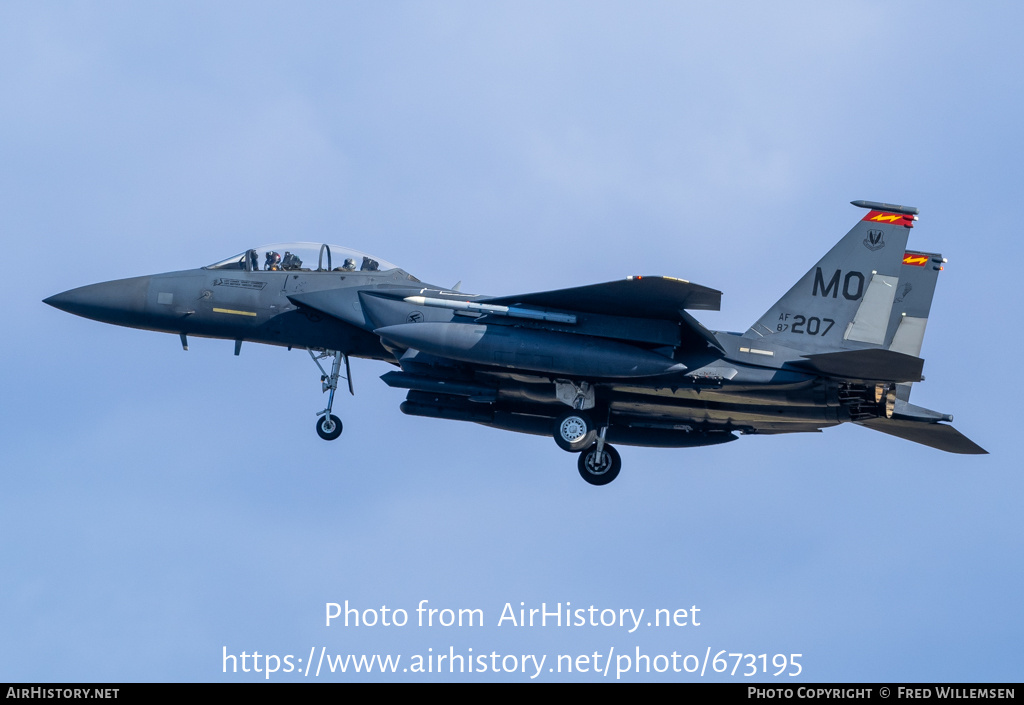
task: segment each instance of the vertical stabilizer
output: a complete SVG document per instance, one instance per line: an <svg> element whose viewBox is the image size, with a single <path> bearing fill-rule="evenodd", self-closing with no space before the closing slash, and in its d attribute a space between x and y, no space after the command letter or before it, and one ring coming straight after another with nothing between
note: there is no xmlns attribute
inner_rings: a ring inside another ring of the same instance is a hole
<svg viewBox="0 0 1024 705"><path fill-rule="evenodd" d="M904 256L903 265L889 324L888 350L921 358L921 350L938 276L945 261L941 254L907 251ZM904 402L909 402L912 385L907 382L896 386L897 398Z"/></svg>
<svg viewBox="0 0 1024 705"><path fill-rule="evenodd" d="M887 346L890 350L919 357L939 272L941 271L944 259L941 254L909 251L904 254L899 281L896 290L888 328Z"/></svg>
<svg viewBox="0 0 1024 705"><path fill-rule="evenodd" d="M902 277L907 269L920 269L904 265L908 236L916 218L917 208L854 200L853 205L868 209L868 213L813 267L745 333L749 338L769 338L785 346L812 352L851 350L888 346L893 337ZM918 333L911 322L900 337L904 348L911 349Z"/></svg>

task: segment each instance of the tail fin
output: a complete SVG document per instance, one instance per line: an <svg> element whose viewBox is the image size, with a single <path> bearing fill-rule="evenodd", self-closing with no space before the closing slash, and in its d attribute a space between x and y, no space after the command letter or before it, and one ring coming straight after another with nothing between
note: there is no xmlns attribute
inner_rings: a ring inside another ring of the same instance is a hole
<svg viewBox="0 0 1024 705"><path fill-rule="evenodd" d="M917 208L855 200L852 205L868 209L868 213L811 269L744 334L747 338L768 337L782 345L812 352L885 348L917 357L937 275L936 255L905 251L908 237L918 212Z"/></svg>
<svg viewBox="0 0 1024 705"><path fill-rule="evenodd" d="M889 350L919 357L938 276L945 261L941 254L908 251L904 255L888 324L888 332L885 343Z"/></svg>

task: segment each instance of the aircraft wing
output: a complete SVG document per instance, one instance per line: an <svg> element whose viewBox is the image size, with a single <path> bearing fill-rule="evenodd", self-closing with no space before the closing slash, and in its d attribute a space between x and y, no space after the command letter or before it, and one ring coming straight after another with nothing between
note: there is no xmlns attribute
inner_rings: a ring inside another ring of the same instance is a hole
<svg viewBox="0 0 1024 705"><path fill-rule="evenodd" d="M571 288L509 296L493 297L479 300L489 304L512 305L516 304L590 313L646 318L678 320L680 310L720 310L722 292L683 280L670 277L654 276L636 276L622 280Z"/></svg>

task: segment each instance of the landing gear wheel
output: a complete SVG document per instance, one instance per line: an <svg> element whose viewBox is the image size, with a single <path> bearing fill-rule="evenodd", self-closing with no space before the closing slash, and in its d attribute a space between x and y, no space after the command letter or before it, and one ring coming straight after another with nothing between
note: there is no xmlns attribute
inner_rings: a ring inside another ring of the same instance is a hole
<svg viewBox="0 0 1024 705"><path fill-rule="evenodd" d="M341 435L343 428L342 423L339 418L333 415L326 415L317 420L316 428L318 435L323 439L328 441L337 439Z"/></svg>
<svg viewBox="0 0 1024 705"><path fill-rule="evenodd" d="M555 422L553 434L556 444L565 451L572 452L579 452L594 443L597 433L593 421L586 413L579 411L568 411L558 417Z"/></svg>
<svg viewBox="0 0 1024 705"><path fill-rule="evenodd" d="M611 445L605 444L603 449L601 462L597 462L597 443L580 454L578 461L578 469L582 478L591 485L601 486L610 483L617 477L621 469L621 459L619 454Z"/></svg>

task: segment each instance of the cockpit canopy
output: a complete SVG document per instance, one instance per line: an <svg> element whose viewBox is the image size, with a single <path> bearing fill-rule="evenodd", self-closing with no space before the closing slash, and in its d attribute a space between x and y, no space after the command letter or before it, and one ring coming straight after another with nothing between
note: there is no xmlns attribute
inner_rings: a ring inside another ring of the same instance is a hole
<svg viewBox="0 0 1024 705"><path fill-rule="evenodd" d="M356 250L335 245L297 242L297 243L274 244L257 247L205 267L212 270L279 271L326 272L365 271L384 271L398 268L393 264L387 261Z"/></svg>

